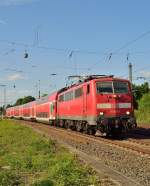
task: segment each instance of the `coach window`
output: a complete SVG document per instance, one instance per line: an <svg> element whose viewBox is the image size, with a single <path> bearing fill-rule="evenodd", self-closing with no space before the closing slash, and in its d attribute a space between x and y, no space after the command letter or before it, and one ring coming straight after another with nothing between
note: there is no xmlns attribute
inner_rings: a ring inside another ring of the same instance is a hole
<svg viewBox="0 0 150 186"><path fill-rule="evenodd" d="M87 94L90 94L90 84L88 84L87 87Z"/></svg>

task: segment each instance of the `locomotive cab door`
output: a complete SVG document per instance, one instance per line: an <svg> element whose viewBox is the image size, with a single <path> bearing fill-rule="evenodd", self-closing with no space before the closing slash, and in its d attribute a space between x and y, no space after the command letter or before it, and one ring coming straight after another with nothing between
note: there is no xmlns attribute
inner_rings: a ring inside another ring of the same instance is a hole
<svg viewBox="0 0 150 186"><path fill-rule="evenodd" d="M88 117L90 110L91 106L91 102L92 100L90 98L90 84L86 84L84 87L84 91L83 102L83 113L85 117Z"/></svg>

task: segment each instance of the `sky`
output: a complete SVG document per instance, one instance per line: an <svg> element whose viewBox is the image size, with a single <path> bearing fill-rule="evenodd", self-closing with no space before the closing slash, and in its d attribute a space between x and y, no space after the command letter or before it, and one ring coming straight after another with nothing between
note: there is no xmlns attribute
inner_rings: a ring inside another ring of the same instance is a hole
<svg viewBox="0 0 150 186"><path fill-rule="evenodd" d="M7 103L13 104L18 98L30 95L37 97L39 86L42 94L50 93L66 85L68 75L104 74L108 75L112 74L118 77L128 78L128 64L132 62L133 68L133 77L134 83L141 83L145 80L135 80L139 77L144 77L150 81L150 64L149 60L150 56L150 32L150 12L149 10L150 4L149 0L70 0L0 0L0 85L6 85L6 95ZM0 106L4 101L4 87L0 86ZM25 53L29 55L27 59L23 58ZM145 33L144 37L138 37ZM129 43L129 46L124 46Z"/></svg>

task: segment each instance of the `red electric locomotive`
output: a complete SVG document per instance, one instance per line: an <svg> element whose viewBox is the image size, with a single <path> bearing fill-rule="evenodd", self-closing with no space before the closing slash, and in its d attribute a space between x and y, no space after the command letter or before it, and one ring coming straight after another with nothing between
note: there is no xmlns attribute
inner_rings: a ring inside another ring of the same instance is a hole
<svg viewBox="0 0 150 186"><path fill-rule="evenodd" d="M91 133L95 133L97 130L96 134L107 135L121 134L130 128L134 128L136 125L136 121L134 117L133 99L132 94L130 82L127 80L116 78L112 76L97 76L93 75L95 76L90 76L86 77L83 81L81 81L77 84L73 85L64 91L63 91L58 95L57 108L57 119L61 125L72 128L79 131L85 131Z"/></svg>

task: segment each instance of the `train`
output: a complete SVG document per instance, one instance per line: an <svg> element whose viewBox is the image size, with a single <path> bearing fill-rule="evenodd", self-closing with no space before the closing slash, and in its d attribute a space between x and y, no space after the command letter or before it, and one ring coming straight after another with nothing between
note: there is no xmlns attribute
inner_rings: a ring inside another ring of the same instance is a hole
<svg viewBox="0 0 150 186"><path fill-rule="evenodd" d="M103 136L120 136L126 133L137 126L136 119L134 115L134 109L132 89L130 81L126 79L117 78L112 75L90 75L81 78L75 83L65 87L49 95L23 105L16 106L6 109L6 117L9 118L21 119L40 122L48 123L53 126L67 128L65 129L70 129L85 133Z"/></svg>

